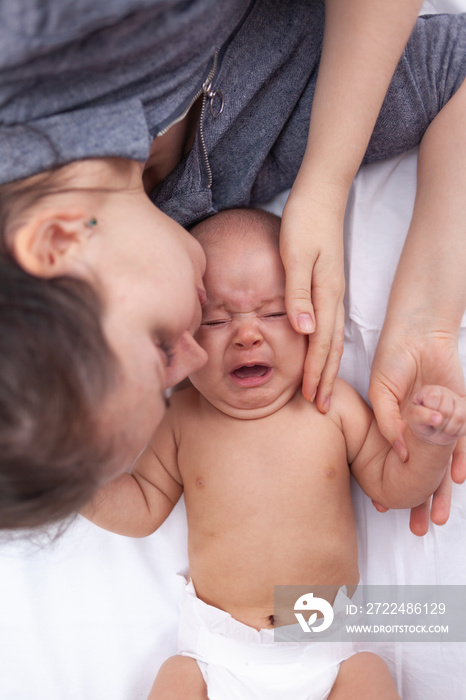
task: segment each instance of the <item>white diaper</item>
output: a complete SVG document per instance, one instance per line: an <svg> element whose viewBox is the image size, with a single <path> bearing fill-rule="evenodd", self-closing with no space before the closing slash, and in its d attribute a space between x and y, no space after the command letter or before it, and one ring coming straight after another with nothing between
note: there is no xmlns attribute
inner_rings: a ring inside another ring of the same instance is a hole
<svg viewBox="0 0 466 700"><path fill-rule="evenodd" d="M197 598L194 587L190 581L186 587L181 603L178 646L180 654L196 659L206 682L209 700L272 700L326 700L337 676L340 663L355 652L352 643L324 642L307 643L299 642L274 642L274 631L270 629L256 630L232 618L230 614L209 605Z"/></svg>

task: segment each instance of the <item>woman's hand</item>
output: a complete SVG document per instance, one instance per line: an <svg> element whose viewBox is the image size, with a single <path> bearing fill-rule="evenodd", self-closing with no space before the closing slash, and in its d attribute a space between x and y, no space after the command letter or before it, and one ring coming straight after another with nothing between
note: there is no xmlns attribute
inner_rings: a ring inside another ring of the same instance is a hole
<svg viewBox="0 0 466 700"><path fill-rule="evenodd" d="M397 452L401 460L405 462L408 457L404 436L403 407L422 385L435 383L451 389L462 396L466 395L464 376L458 353L458 338L456 333L441 331L442 320L430 318L424 314L422 320L412 317L409 324L399 320L398 324L388 322L381 335L372 367L369 395L380 430ZM451 476L447 474L431 500L411 510L410 528L415 535L423 535L428 531L429 518L436 524L443 524L448 520L451 500L451 480L461 484L466 478L466 439L460 438L452 459ZM385 511L378 504L374 504L378 510Z"/></svg>
<svg viewBox="0 0 466 700"><path fill-rule="evenodd" d="M429 126L420 146L418 162L418 184L412 219L393 283L385 322L372 367L369 394L380 430L402 459L405 455L404 426L401 416L404 404L422 383L443 385L461 395L465 396L465 381L458 351L459 326L466 308L466 286L465 282L466 254L465 236L466 202L464 194L466 186L466 80ZM445 523L450 513L451 483L448 476L434 495L430 515L433 523ZM466 442L462 437L458 442L452 459L451 478L458 484L466 479ZM430 503L412 510L410 526L415 535L427 532Z"/></svg>
<svg viewBox="0 0 466 700"><path fill-rule="evenodd" d="M344 324L343 296L344 292L343 235L343 218L347 192L341 188L333 188L320 183L309 183L310 190L297 194L293 189L284 210L280 238L280 250L286 273L286 307L290 321L296 331L309 335L309 348L305 362L303 381L303 394L310 402L315 399L320 412L326 412L330 405L330 399L343 351Z"/></svg>
<svg viewBox="0 0 466 700"><path fill-rule="evenodd" d="M350 186L362 160L393 73L414 25L422 0L334 0L325 0L325 27L320 65L312 108L306 152L283 215L280 248L286 272L286 309L295 330L309 334L309 349L304 370L303 393L308 400L315 399L320 412L328 410L333 384L339 367L343 346L344 321L343 306L344 283L342 230L345 207Z"/></svg>

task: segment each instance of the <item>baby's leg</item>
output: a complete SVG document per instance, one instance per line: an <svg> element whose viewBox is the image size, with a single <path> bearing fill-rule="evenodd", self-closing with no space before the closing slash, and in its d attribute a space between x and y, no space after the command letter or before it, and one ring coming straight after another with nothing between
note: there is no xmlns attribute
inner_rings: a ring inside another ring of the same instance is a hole
<svg viewBox="0 0 466 700"><path fill-rule="evenodd" d="M360 652L342 663L334 685L327 700L376 700L401 700L387 666L381 658L370 652Z"/></svg>
<svg viewBox="0 0 466 700"><path fill-rule="evenodd" d="M449 445L455 443L458 438L466 434L466 399L446 388L441 386L423 386L413 399L407 411L407 421L412 431L415 435L429 443L437 445Z"/></svg>
<svg viewBox="0 0 466 700"><path fill-rule="evenodd" d="M170 658L162 664L153 685L147 700L207 700L207 688L201 672L195 659L188 657L178 655Z"/></svg>

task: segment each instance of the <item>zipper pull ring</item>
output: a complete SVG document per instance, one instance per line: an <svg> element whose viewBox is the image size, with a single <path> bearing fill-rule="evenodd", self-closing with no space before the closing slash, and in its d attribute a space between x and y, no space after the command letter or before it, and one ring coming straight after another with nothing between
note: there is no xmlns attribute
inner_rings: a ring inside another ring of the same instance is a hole
<svg viewBox="0 0 466 700"><path fill-rule="evenodd" d="M204 83L203 87L203 91L209 103L210 112L213 118L217 118L223 113L225 101L224 93L220 90L212 91L212 83L210 80L208 83Z"/></svg>

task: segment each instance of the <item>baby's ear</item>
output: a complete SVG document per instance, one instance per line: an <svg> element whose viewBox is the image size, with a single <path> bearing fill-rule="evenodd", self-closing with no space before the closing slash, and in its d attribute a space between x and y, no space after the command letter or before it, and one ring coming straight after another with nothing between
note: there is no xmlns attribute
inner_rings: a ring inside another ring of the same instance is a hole
<svg viewBox="0 0 466 700"><path fill-rule="evenodd" d="M19 226L13 234L12 251L16 260L24 270L35 276L48 278L74 272L81 249L90 237L91 227L83 212L53 209L45 211L32 215L30 219Z"/></svg>

